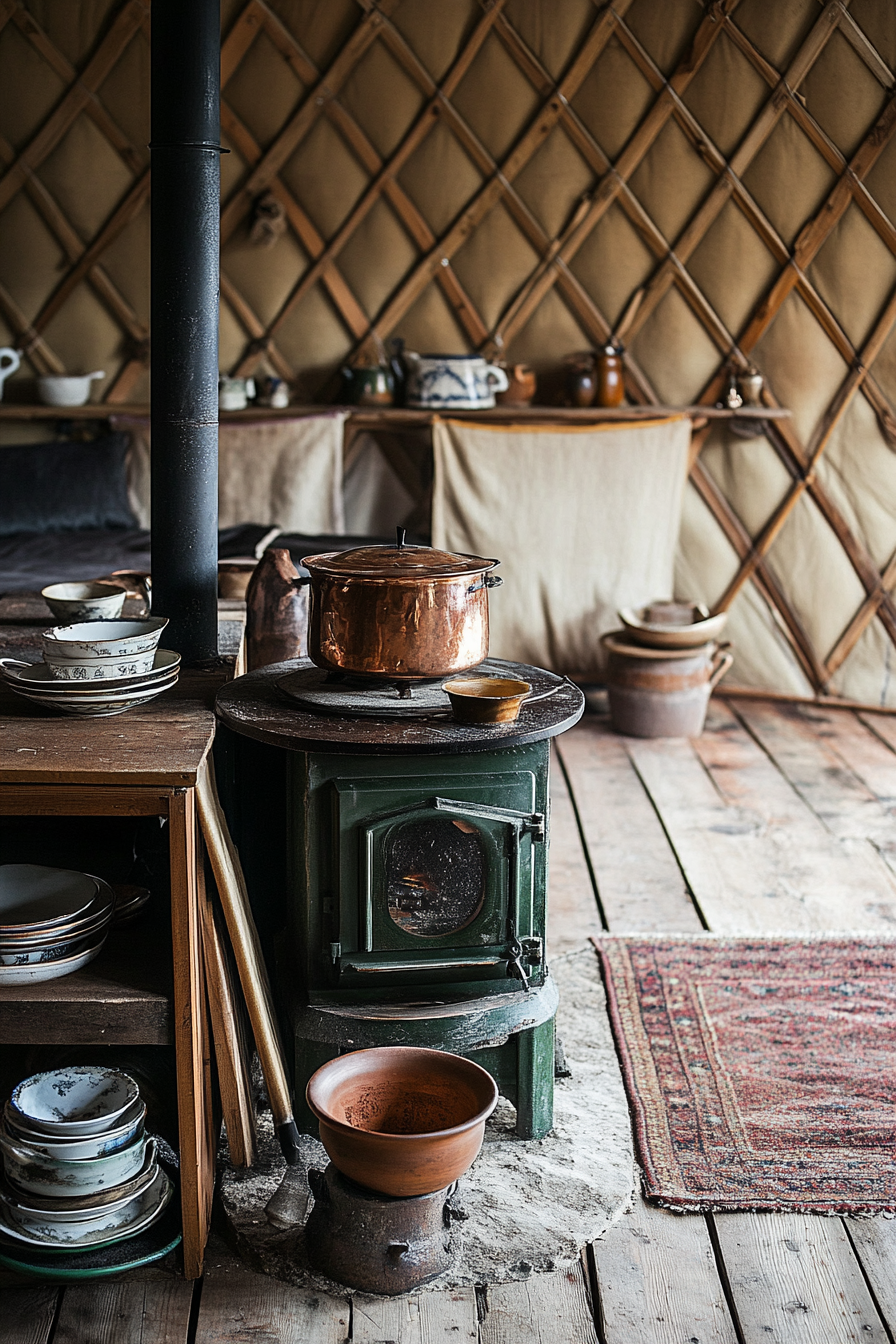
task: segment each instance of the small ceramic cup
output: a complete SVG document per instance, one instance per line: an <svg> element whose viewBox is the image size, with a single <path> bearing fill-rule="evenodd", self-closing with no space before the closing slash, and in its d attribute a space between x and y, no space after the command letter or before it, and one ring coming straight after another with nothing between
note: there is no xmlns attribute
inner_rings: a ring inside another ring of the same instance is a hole
<svg viewBox="0 0 896 1344"><path fill-rule="evenodd" d="M126 595L124 589L116 585L100 582L58 583L42 589L41 593L54 615L64 623L110 619L115 619L121 615Z"/></svg>

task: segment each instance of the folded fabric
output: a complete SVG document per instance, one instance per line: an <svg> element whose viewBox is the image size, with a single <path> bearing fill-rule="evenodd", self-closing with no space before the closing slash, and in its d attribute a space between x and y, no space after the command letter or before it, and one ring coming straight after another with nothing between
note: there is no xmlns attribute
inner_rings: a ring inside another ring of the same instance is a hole
<svg viewBox="0 0 896 1344"><path fill-rule="evenodd" d="M321 415L272 420L222 424L219 429L219 526L224 527L253 522L306 534L344 532L342 492L343 462L343 431L345 412L337 411ZM127 467L131 503L143 527L150 524L150 434L148 420L117 417L113 423L131 434L132 444Z"/></svg>
<svg viewBox="0 0 896 1344"><path fill-rule="evenodd" d="M560 672L600 677L605 663L599 636L618 627L617 609L672 597L673 567L687 469L690 423L686 415L635 424L573 427L515 425L485 428L461 421L438 421L434 427L433 546L500 559L503 586L490 595L490 655L545 666Z"/></svg>

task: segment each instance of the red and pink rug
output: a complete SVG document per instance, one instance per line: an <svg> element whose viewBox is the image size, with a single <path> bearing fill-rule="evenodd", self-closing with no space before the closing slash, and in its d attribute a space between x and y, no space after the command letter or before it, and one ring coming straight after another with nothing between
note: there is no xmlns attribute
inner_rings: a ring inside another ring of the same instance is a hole
<svg viewBox="0 0 896 1344"><path fill-rule="evenodd" d="M604 938L596 941L603 965L612 1022L634 1120L635 1135L648 1197L679 1210L778 1210L832 1213L873 1213L896 1210L896 941L836 939Z"/></svg>

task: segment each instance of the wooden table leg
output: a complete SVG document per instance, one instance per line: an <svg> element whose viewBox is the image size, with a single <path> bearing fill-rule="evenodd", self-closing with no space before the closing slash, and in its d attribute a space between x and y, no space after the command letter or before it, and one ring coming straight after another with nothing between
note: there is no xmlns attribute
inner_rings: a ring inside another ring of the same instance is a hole
<svg viewBox="0 0 896 1344"><path fill-rule="evenodd" d="M209 1228L214 1177L214 1151L209 1080L210 1072L210 1045L205 1009L197 876L197 864L201 859L194 790L190 789L171 794L169 807L171 899L172 913L176 1066L177 1073L184 1272L187 1278L198 1278L202 1272L204 1251Z"/></svg>

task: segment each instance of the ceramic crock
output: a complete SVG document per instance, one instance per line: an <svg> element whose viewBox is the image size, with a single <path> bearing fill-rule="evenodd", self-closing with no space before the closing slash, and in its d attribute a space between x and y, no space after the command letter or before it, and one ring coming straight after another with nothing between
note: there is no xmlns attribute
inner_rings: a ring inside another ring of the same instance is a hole
<svg viewBox="0 0 896 1344"><path fill-rule="evenodd" d="M624 735L644 738L698 736L702 731L711 692L734 662L727 646L711 642L695 648L677 650L650 648L627 642L620 631L603 636L601 641L608 653L607 682L611 719L614 730Z"/></svg>
<svg viewBox="0 0 896 1344"><path fill-rule="evenodd" d="M408 407L422 409L476 410L493 408L495 404L495 393L508 390L509 382L506 372L498 366L489 364L483 357L472 355L423 355L405 350L402 357L407 370L405 402Z"/></svg>
<svg viewBox="0 0 896 1344"><path fill-rule="evenodd" d="M311 588L308 655L317 666L333 671L385 680L422 680L450 676L478 665L488 654L488 589L502 583L489 572L499 561L404 544L401 532L396 546L379 545L304 557L301 563L308 571Z"/></svg>

